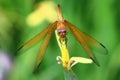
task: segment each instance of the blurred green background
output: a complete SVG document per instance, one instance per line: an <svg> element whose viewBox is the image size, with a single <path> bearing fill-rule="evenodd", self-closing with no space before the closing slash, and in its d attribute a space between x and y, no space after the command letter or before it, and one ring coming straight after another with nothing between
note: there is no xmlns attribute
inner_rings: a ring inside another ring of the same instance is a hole
<svg viewBox="0 0 120 80"><path fill-rule="evenodd" d="M42 48L42 42L26 50L22 50L16 53L22 54L18 56L14 56L17 49L18 48L24 43L40 32L51 23L55 21L57 19L56 17L57 13L56 12L56 8L57 4L60 4L64 18L76 26L83 31L89 34L99 41L105 45L108 50L109 54L107 55L99 54L101 55L97 54L96 55L101 65L100 67L99 67L94 64L84 65L86 64L79 64L74 67L73 68L74 71L79 78L79 80L120 80L120 36L119 38L120 30L120 0L67 0L0 0L0 50L8 52L12 57L14 59L13 64L13 68L9 71L10 75L8 76L8 80L64 80L64 71L61 65L58 65L56 60L56 56L61 55L60 52L55 36L55 34L52 38L48 47L45 55L41 65L40 66L36 74L32 73L34 65L35 65L36 58L40 48L39 46L40 44ZM68 45L69 51L71 56L79 56L88 57L82 48L78 43L71 33L68 32L67 36L68 38Z"/></svg>

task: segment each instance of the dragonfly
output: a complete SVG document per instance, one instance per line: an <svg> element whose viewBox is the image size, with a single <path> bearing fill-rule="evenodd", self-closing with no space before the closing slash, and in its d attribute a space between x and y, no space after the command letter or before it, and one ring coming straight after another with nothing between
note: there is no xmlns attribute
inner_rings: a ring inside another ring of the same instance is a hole
<svg viewBox="0 0 120 80"><path fill-rule="evenodd" d="M100 66L100 65L93 53L93 49L95 48L97 50L101 51L101 53L107 54L107 50L105 46L101 43L99 42L95 39L90 36L76 27L71 23L63 18L60 6L58 3L57 7L58 19L54 22L51 24L45 29L41 32L37 34L37 35L21 46L18 50L25 49L23 48L28 48L32 46L38 42L43 38L44 38L44 40L38 56L37 59L36 67L38 67L40 64L43 58L49 43L50 43L50 41L55 30L57 30L57 33L60 39L58 40L62 41L60 40L65 40L67 45L67 30L69 29L78 41L82 46L88 55L93 61L96 65Z"/></svg>

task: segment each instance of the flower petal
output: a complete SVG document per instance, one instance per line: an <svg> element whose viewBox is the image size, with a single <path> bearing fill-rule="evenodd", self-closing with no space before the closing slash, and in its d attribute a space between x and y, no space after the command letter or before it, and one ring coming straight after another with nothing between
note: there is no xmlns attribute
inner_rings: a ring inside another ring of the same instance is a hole
<svg viewBox="0 0 120 80"><path fill-rule="evenodd" d="M94 62L90 59L81 57L71 57L70 60L70 62L68 62L72 64L69 64L69 66L69 68L72 67L78 63L82 63L87 64Z"/></svg>
<svg viewBox="0 0 120 80"><path fill-rule="evenodd" d="M85 63L86 64L94 62L90 59L81 57L71 57L70 60L73 61L77 62L78 63Z"/></svg>

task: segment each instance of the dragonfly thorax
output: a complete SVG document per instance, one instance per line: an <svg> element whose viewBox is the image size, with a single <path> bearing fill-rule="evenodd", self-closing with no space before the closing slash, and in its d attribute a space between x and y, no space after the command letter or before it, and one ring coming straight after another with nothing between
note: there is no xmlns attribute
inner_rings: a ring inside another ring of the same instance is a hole
<svg viewBox="0 0 120 80"><path fill-rule="evenodd" d="M64 23L64 21L58 21L57 25L57 29L59 37L62 38L66 38L66 27Z"/></svg>

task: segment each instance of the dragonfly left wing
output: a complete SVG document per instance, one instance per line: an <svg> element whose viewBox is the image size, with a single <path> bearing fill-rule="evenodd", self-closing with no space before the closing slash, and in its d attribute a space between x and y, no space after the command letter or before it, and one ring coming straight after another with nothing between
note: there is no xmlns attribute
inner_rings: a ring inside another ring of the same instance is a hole
<svg viewBox="0 0 120 80"><path fill-rule="evenodd" d="M102 45L104 44L102 44L90 36L76 28L76 27L69 22L65 20L65 23L66 25L74 35L76 38L81 44L84 49L85 49L89 56L93 61L95 63L99 66L100 66L100 65L97 60L93 53L92 48L97 48L95 49L103 52L101 53L107 54L107 49Z"/></svg>

